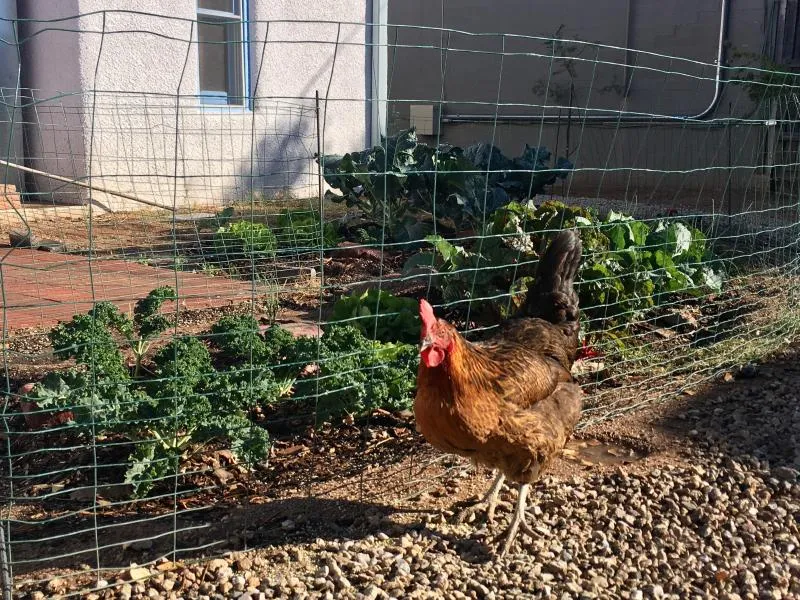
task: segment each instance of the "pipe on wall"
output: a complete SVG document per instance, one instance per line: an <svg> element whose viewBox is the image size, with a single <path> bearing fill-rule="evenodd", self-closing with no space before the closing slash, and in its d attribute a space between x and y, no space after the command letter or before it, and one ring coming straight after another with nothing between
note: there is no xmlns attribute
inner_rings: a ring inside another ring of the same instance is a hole
<svg viewBox="0 0 800 600"><path fill-rule="evenodd" d="M382 137L386 137L387 115L388 71L388 0L371 0L371 58L370 62L371 70L371 93L370 144L374 146L380 145Z"/></svg>
<svg viewBox="0 0 800 600"><path fill-rule="evenodd" d="M613 116L605 115L585 115L579 120L597 123L644 123L703 120L713 113L720 101L723 87L722 74L725 46L725 40L730 10L730 0L721 0L721 4L717 50L714 93L709 105L699 113L692 115L678 115L674 116L662 115L647 116L618 114ZM529 114L521 115L505 115L453 114L441 116L441 122L451 124L498 122L502 123L549 122L557 122L566 118L560 115Z"/></svg>

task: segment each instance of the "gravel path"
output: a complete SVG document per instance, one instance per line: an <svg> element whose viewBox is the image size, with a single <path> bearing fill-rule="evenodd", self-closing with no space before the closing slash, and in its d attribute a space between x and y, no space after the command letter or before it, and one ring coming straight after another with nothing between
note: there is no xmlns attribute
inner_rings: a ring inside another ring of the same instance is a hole
<svg viewBox="0 0 800 600"><path fill-rule="evenodd" d="M400 525L372 514L377 534L355 539L320 539L306 544L278 546L180 568L165 562L151 569L131 569L126 580L152 574L149 585L127 581L85 596L88 600L103 598L238 598L242 600L273 598L559 598L724 598L800 598L800 452L799 353L792 351L740 379L723 378L707 393L690 396L623 418L590 434L646 443L653 449L647 459L626 466L561 468L537 486L533 495L536 539L523 538L503 561L494 561L483 542L491 532L479 523L451 527L446 513L428 512L412 524ZM59 579L30 597L41 599L63 592ZM303 527L303 523L283 522L287 533ZM486 472L469 476L488 485ZM514 492L505 491L505 500L514 500ZM497 529L509 516L502 511Z"/></svg>

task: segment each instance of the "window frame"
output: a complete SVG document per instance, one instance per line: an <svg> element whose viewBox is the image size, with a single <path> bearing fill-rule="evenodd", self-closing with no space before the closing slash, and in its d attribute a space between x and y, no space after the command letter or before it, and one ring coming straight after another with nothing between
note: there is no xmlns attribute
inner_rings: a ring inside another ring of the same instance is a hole
<svg viewBox="0 0 800 600"><path fill-rule="evenodd" d="M241 44L241 61L242 69L240 85L241 89L241 95L232 96L229 92L204 91L201 87L201 75L199 46L200 42L198 33L198 56L197 79L198 100L199 104L203 109L232 110L241 110L248 111L252 110L252 100L250 87L249 56L249 44L250 40L249 31L249 0L230 0L232 7L234 1L239 3L240 15L232 12L214 10L200 7L200 0L196 0L196 23L210 23L224 21L238 22L234 25L240 28ZM230 62L227 66L229 72L233 70L233 66ZM239 102L231 103L231 98L237 99L242 98Z"/></svg>

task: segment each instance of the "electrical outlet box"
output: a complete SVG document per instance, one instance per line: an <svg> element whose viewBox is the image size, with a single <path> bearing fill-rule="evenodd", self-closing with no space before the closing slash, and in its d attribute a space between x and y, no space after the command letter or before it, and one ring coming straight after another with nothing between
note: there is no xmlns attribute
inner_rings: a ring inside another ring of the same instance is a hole
<svg viewBox="0 0 800 600"><path fill-rule="evenodd" d="M435 135L434 108L433 104L426 104L422 105L410 105L410 125L415 128L418 135Z"/></svg>

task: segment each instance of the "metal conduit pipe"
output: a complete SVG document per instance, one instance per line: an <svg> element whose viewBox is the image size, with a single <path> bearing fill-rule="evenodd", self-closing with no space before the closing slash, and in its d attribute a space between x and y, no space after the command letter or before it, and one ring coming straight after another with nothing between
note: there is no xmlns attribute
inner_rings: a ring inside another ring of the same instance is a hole
<svg viewBox="0 0 800 600"><path fill-rule="evenodd" d="M639 115L587 115L572 118L582 121L598 123L607 123L630 122L643 123L703 120L713 113L721 98L722 90L722 74L724 54L725 38L730 9L730 0L721 0L721 6L715 76L714 94L708 106L702 111L694 115L678 115L674 116L662 115L645 116ZM508 115L453 114L441 116L441 122L452 124L497 122L504 123L527 122L557 122L567 117L557 115L530 114L520 115Z"/></svg>

